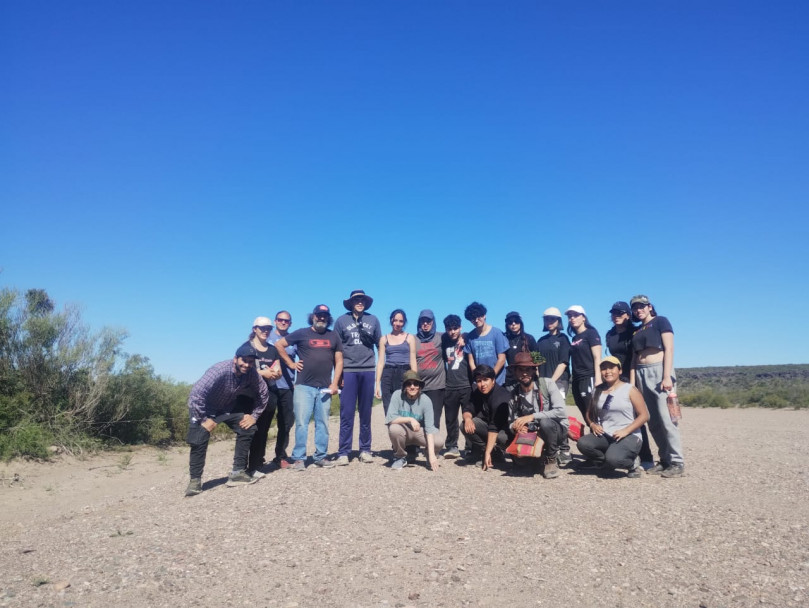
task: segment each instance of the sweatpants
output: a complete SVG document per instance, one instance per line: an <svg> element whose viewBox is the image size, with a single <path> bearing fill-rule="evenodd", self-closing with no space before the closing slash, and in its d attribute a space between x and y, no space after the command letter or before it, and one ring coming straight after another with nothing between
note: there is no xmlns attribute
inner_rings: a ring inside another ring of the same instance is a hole
<svg viewBox="0 0 809 608"><path fill-rule="evenodd" d="M606 464L614 469L632 469L636 458L640 452L642 441L640 436L632 434L618 441L611 439L604 435L599 436L591 434L580 438L577 444L578 449L587 459L596 464Z"/></svg>
<svg viewBox="0 0 809 608"><path fill-rule="evenodd" d="M637 365L635 371L637 384L644 398L650 417L648 425L653 438L658 447L660 463L665 466L672 464L684 464L684 459L681 438L679 429L671 420L667 404L667 392L660 390L660 385L663 375L663 362L653 363L654 364Z"/></svg>
<svg viewBox="0 0 809 608"><path fill-rule="evenodd" d="M359 412L360 429L359 434L359 452L371 452L371 418L374 393L375 373L372 369L365 371L352 371L343 373L343 386L340 398L340 428L338 450L339 456L348 456L352 448L355 411Z"/></svg>

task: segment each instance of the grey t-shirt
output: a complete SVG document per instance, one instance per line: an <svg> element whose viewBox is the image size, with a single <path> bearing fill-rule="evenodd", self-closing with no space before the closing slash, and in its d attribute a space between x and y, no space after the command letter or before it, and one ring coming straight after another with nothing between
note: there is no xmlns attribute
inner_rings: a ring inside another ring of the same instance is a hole
<svg viewBox="0 0 809 608"><path fill-rule="evenodd" d="M398 417L412 417L420 423L428 434L436 434L438 431L434 424L434 417L432 401L429 397L421 393L415 403L402 398L402 390L397 390L392 395L386 418L384 423L389 424Z"/></svg>
<svg viewBox="0 0 809 608"><path fill-rule="evenodd" d="M374 348L365 345L361 340L357 321L351 313L347 313L338 317L333 330L339 335L343 345L344 372L361 371L371 371L375 369L375 359ZM362 330L373 340L373 344L377 345L382 335L379 320L372 314L363 314L361 318Z"/></svg>

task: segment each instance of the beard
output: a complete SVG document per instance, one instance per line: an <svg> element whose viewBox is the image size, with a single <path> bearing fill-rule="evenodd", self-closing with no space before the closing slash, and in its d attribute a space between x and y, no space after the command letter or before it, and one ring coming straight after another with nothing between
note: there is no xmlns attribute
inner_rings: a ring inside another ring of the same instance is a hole
<svg viewBox="0 0 809 608"><path fill-rule="evenodd" d="M328 325L327 321L315 320L314 325L315 330L319 333L324 333L327 329Z"/></svg>

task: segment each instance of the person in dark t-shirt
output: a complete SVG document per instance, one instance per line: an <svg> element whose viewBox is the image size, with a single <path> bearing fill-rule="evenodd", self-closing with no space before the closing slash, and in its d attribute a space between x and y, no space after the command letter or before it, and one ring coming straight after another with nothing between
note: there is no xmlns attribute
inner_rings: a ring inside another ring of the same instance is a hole
<svg viewBox="0 0 809 608"><path fill-rule="evenodd" d="M461 333L461 318L457 315L451 314L443 319L445 332L442 336L441 348L446 372L446 386L443 399L443 403L447 432L445 458L450 459L458 458L460 454L458 447L459 429L458 416L460 411L468 404L471 393L471 381L469 373L468 361L463 352L463 341Z"/></svg>
<svg viewBox="0 0 809 608"><path fill-rule="evenodd" d="M599 366L602 352L601 339L596 329L589 323L584 308L578 305L568 307L565 314L568 318L568 333L571 337L571 356L572 378L571 389L573 393L575 403L585 421L591 397L595 386L601 383L600 370Z"/></svg>
<svg viewBox="0 0 809 608"><path fill-rule="evenodd" d="M329 431L328 424L331 396L338 392L338 385L343 369L343 345L337 333L328 329L333 320L328 306L322 304L315 307L309 318L310 327L295 331L277 341L275 345L279 356L289 367L298 370L293 399L296 425L295 434L295 446L292 454L293 470L301 471L305 470L306 449L309 421L314 412L315 426L315 442L314 465L327 469L336 465L327 458ZM284 349L289 345L297 346L299 361L293 362Z"/></svg>

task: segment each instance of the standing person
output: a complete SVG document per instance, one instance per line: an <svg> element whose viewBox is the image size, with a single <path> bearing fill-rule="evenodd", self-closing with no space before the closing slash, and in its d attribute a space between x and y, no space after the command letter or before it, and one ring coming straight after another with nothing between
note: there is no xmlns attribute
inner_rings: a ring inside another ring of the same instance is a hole
<svg viewBox="0 0 809 608"><path fill-rule="evenodd" d="M446 331L442 336L442 349L443 357L446 368L446 384L444 396L444 412L447 429L445 459L455 459L461 455L458 447L459 429L459 412L468 405L471 394L471 380L469 371L468 362L463 352L463 341L461 333L461 320L459 316L452 314L444 318L443 323Z"/></svg>
<svg viewBox="0 0 809 608"><path fill-rule="evenodd" d="M472 393L469 404L463 411L463 431L468 445L472 448L466 452L465 460L472 465L483 458L483 470L492 467L492 457L499 462L505 461L504 450L508 444L509 410L510 392L496 383L496 375L493 368L485 364L477 366L473 373L476 388Z"/></svg>
<svg viewBox="0 0 809 608"><path fill-rule="evenodd" d="M511 367L517 354L521 352L533 352L537 351L537 344L535 338L524 330L524 324L520 314L516 311L512 311L507 314L505 318L506 336L509 346L506 352L506 376L504 384L507 387L511 387L518 382Z"/></svg>
<svg viewBox="0 0 809 608"><path fill-rule="evenodd" d="M544 463L543 478L550 479L558 477L557 455L562 438L567 437L566 414L564 399L555 384L548 379L539 377L537 367L530 354L523 352L516 355L513 363L515 376L518 381L511 391L508 439L510 443L518 432L537 432L543 440L542 458Z"/></svg>
<svg viewBox="0 0 809 608"><path fill-rule="evenodd" d="M281 367L281 376L275 380L277 400L277 434L275 448L275 457L271 463L278 469L285 469L291 466L287 454L291 429L294 423L293 389L295 381L295 367L289 367L279 356ZM273 345L282 338L287 336L292 324L291 314L285 310L276 312L275 319L276 327L270 333L268 342ZM289 344L285 349L287 354L294 363L297 354L297 347Z"/></svg>
<svg viewBox="0 0 809 608"><path fill-rule="evenodd" d="M632 312L641 325L633 334L634 361L630 379L640 389L649 412L649 428L659 451L659 463L647 471L652 474L660 474L665 478L681 477L684 472L684 461L682 445L679 429L672 421L666 403L668 394L675 391L674 363L674 343L673 328L666 317L658 316L648 297L644 295L637 295L631 299Z"/></svg>
<svg viewBox="0 0 809 608"><path fill-rule="evenodd" d="M474 302L465 308L464 317L475 326L474 330L468 334L468 339L463 351L467 356L470 369L474 372L477 366L486 364L495 370L497 384L502 385L505 381L505 373L506 353L509 347L508 342L503 333L498 329L486 323L487 308L478 302Z"/></svg>
<svg viewBox="0 0 809 608"><path fill-rule="evenodd" d="M430 398L434 411L433 421L436 428L440 430L440 421L443 408L446 379L446 372L443 360L442 345L442 332L436 332L434 313L429 309L425 309L420 312L418 321L419 329L416 335L417 341L417 370L424 383L422 390L425 395Z"/></svg>
<svg viewBox="0 0 809 608"><path fill-rule="evenodd" d="M259 479L265 476L261 470L266 452L266 447L270 426L278 405L278 395L276 387L276 381L281 375L280 363L275 347L268 342L269 334L272 329L272 325L268 317L257 317L254 321L251 333L245 345L253 348L256 356L256 370L266 383L268 392L268 404L256 422L256 429L252 439L248 456L247 472L251 477ZM254 400L257 396L249 395Z"/></svg>
<svg viewBox="0 0 809 608"><path fill-rule="evenodd" d="M402 388L392 394L389 410L386 415L386 422L394 453L391 469L400 470L408 464L408 447L419 448L426 448L430 471L436 471L440 466L435 454L441 449L443 443L432 418L433 408L429 398L422 391L424 383L417 372L409 370L404 373Z"/></svg>
<svg viewBox="0 0 809 608"><path fill-rule="evenodd" d="M236 434L236 445L234 453L233 468L226 485L231 486L250 484L258 480L246 473L248 453L256 422L267 405L268 397L266 385L255 369L255 353L250 346L242 345L237 350L233 359L220 362L210 367L191 389L188 402L190 420L187 441L190 446L189 468L190 480L185 496L194 496L202 491L202 478L210 434L219 423L226 423ZM246 390L257 396L253 411L249 414L238 412L237 400Z"/></svg>
<svg viewBox="0 0 809 608"><path fill-rule="evenodd" d="M584 308L578 305L572 305L566 311L568 322L567 331L571 338L572 384L571 389L573 393L575 403L585 421L591 396L595 386L601 383L600 369L599 365L602 353L601 339L596 329L589 323Z"/></svg>
<svg viewBox="0 0 809 608"><path fill-rule="evenodd" d="M621 365L622 380L627 381L631 373L633 358L633 352L632 339L635 329L631 319L631 309L629 304L623 301L619 301L614 303L610 310L610 314L613 325L604 336L608 354L617 358ZM646 469L654 467L654 461L651 451L645 424L640 426L642 445L640 452L640 456L642 467Z"/></svg>
<svg viewBox="0 0 809 608"><path fill-rule="evenodd" d="M375 378L375 394L376 398L382 399L384 412L387 415L392 393L400 388L404 372L408 370L417 371L416 352L417 348L415 338L404 331L407 321L406 313L400 309L395 309L390 315L390 321L392 332L382 337L379 342L379 354Z"/></svg>
<svg viewBox="0 0 809 608"><path fill-rule="evenodd" d="M593 398L593 406L588 410L587 421L592 433L579 439L577 446L592 468L607 466L611 469L627 469L629 478L636 478L642 475L642 469L638 455L642 444L640 429L650 417L642 396L638 390L630 384L624 382L621 375L622 366L620 360L614 356L608 356L599 364L604 382L598 386Z"/></svg>
<svg viewBox="0 0 809 608"><path fill-rule="evenodd" d="M281 359L290 367L294 367L298 373L293 398L295 421L295 444L292 455L294 471L304 471L306 455L309 422L314 412L315 430L315 442L314 465L323 468L329 468L336 465L327 459L329 432L328 421L332 394L338 393L338 386L343 368L342 342L336 332L329 329L333 321L328 306L322 304L315 307L308 320L310 327L299 329L278 340L275 345ZM297 346L299 361L293 362L285 350L288 345Z"/></svg>
<svg viewBox="0 0 809 608"><path fill-rule="evenodd" d="M381 329L377 317L367 312L374 300L362 290L354 290L343 303L348 312L337 319L334 330L340 337L343 344L343 387L340 399L340 429L337 465L348 465L353 438L355 410L359 411L360 426L359 439L359 460L363 463L373 463L371 452L371 420L375 383L375 367L374 346L378 345L381 338Z"/></svg>
<svg viewBox="0 0 809 608"><path fill-rule="evenodd" d="M569 369L570 349L570 342L567 336L562 332L562 313L557 307L550 307L543 312L543 329L547 333L538 340L537 347L544 360L539 369L539 376L555 383L564 400L569 389L570 375ZM566 465L572 461L568 436L564 435L560 440L558 459L559 465ZM569 422L565 418L564 425L569 429Z"/></svg>

